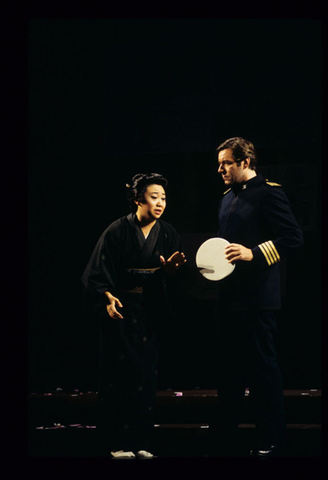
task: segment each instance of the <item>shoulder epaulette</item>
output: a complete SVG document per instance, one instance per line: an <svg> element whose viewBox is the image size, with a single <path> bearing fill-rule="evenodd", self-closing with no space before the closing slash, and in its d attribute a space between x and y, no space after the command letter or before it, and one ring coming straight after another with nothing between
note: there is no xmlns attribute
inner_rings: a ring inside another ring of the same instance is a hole
<svg viewBox="0 0 328 480"><path fill-rule="evenodd" d="M232 189L230 188L224 192L223 191L223 195L224 195L230 191Z"/></svg>
<svg viewBox="0 0 328 480"><path fill-rule="evenodd" d="M269 180L267 179L266 178L266 183L271 186L277 186L281 187L281 185L277 183L267 181Z"/></svg>

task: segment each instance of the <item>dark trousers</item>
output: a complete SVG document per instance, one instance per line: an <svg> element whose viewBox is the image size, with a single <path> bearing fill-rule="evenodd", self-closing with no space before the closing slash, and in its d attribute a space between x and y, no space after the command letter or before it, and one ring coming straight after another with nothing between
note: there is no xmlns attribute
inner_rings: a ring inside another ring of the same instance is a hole
<svg viewBox="0 0 328 480"><path fill-rule="evenodd" d="M224 451L233 449L236 438L237 428L242 418L242 408L245 401L245 387L250 388L250 398L254 413L257 430L257 439L260 446L284 445L286 428L282 380L280 369L278 363L274 340L276 329L276 319L273 311L248 310L241 312L219 311L215 328L217 339L217 349L215 362L217 367L218 403L217 414L210 428L210 434L213 441Z"/></svg>

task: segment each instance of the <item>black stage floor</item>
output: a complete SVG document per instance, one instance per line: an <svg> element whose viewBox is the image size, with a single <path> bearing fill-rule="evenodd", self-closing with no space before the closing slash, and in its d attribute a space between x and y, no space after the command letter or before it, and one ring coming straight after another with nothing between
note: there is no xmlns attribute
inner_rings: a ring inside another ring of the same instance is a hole
<svg viewBox="0 0 328 480"><path fill-rule="evenodd" d="M29 397L29 457L99 457L96 423L97 411L97 392L61 392L31 393ZM154 452L159 458L194 457L212 457L216 455L208 438L209 425L216 408L217 394L215 390L185 390L183 391L158 391L154 435ZM312 389L308 390L284 390L284 396L288 428L287 433L287 450L285 456L292 457L320 457L322 453L321 444L321 390ZM248 457L249 448L254 440L255 428L251 400L246 391L243 418L238 430L238 441L233 457Z"/></svg>

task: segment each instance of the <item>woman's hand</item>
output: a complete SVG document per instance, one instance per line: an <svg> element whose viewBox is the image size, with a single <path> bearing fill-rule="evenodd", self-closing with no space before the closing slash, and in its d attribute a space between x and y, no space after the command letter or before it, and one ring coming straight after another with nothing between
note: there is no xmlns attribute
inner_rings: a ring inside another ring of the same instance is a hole
<svg viewBox="0 0 328 480"><path fill-rule="evenodd" d="M184 253L176 251L167 261L163 256L160 256L160 260L163 268L166 273L172 273L174 272L183 265L186 261Z"/></svg>
<svg viewBox="0 0 328 480"><path fill-rule="evenodd" d="M123 306L118 298L114 297L111 293L106 291L107 292L104 292L107 298L108 298L109 304L105 305L108 313L111 318L119 319L123 319L123 316L117 311L117 307L122 308L123 308Z"/></svg>

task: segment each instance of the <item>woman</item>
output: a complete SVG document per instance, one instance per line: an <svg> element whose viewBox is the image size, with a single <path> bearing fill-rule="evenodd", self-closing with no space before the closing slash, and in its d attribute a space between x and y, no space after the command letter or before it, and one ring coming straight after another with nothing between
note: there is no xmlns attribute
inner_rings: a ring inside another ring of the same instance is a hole
<svg viewBox="0 0 328 480"><path fill-rule="evenodd" d="M82 278L85 292L93 298L93 307L100 319L101 330L100 353L100 378L98 395L100 404L99 419L99 429L102 445L109 450L113 458L151 458L151 433L154 422L154 407L156 395L156 372L158 356L158 336L160 325L164 323L169 313L166 286L175 271L186 262L185 255L181 251L181 241L175 229L168 223L160 220L166 206L166 191L167 181L160 173L136 174L128 188L128 196L132 213L113 222L102 234L93 252Z"/></svg>

